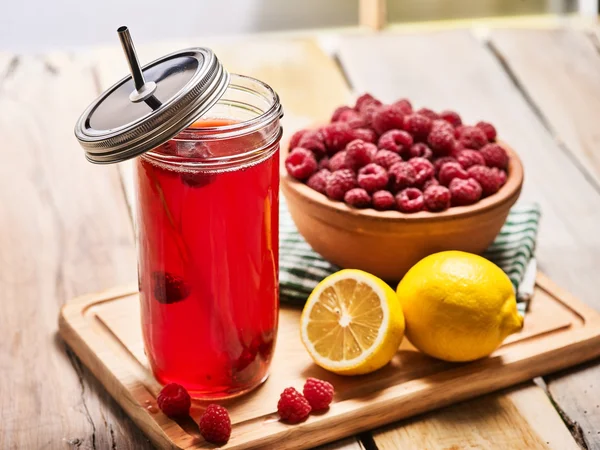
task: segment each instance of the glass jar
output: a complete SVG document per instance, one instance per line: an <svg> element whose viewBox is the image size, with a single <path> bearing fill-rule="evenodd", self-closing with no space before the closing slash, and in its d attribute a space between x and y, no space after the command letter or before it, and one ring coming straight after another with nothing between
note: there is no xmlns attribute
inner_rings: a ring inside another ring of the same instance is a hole
<svg viewBox="0 0 600 450"><path fill-rule="evenodd" d="M256 387L266 379L274 348L278 322L278 241L280 106L278 97L268 85L251 78L233 74L226 92L201 120L158 147L136 158L137 228L142 325L146 355L156 379L162 383L177 382L185 387L194 398L224 398L239 395Z"/></svg>

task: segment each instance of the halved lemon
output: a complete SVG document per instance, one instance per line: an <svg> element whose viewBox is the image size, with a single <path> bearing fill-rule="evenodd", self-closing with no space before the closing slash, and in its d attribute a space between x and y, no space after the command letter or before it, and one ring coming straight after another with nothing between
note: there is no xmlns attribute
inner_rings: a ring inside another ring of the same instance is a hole
<svg viewBox="0 0 600 450"><path fill-rule="evenodd" d="M358 270L346 269L331 275L320 282L311 294L303 310L301 321L301 340L315 363L325 369L341 375L355 375L369 373L382 367L390 361L398 349L404 335L405 323L401 306L395 293L385 282L371 274Z"/></svg>

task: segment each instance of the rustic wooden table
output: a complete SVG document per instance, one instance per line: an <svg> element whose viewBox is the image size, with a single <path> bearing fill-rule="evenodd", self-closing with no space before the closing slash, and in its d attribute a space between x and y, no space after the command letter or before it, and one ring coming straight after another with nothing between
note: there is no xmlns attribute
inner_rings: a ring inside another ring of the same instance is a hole
<svg viewBox="0 0 600 450"><path fill-rule="evenodd" d="M3 307L0 323L0 449L138 449L152 446L56 334L59 307L74 296L134 280L136 267L133 230L128 201L129 186L128 165L96 167L86 162L71 130L78 115L97 94L126 73L126 65L118 47L75 53L55 53L35 56L0 53L0 133L2 137L0 171L0 295ZM496 124L501 136L519 152L525 164L526 178L523 199L538 200L544 211L537 252L542 271L586 302L600 310L597 269L600 263L600 135L596 128L600 110L600 45L594 30L546 29L494 29L484 35L467 30L410 33L327 33L316 36L266 36L233 41L201 42L212 47L230 71L256 76L272 85L280 93L286 114L284 125L287 132L327 118L335 106L351 101L352 92L370 91L388 102L405 95L419 105L457 109L467 121L488 120ZM600 449L600 364L596 362L409 420L328 446L332 449L457 449L461 448ZM191 40L138 48L142 62L198 42Z"/></svg>

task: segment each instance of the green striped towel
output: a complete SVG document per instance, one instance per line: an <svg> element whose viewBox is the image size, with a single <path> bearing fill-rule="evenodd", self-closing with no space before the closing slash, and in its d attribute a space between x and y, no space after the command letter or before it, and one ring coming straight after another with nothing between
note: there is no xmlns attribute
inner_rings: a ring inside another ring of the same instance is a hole
<svg viewBox="0 0 600 450"><path fill-rule="evenodd" d="M340 269L336 266L326 261L309 246L299 233L288 211L285 199L281 196L279 233L280 241L280 298L283 303L301 306L318 283L327 276ZM540 215L540 209L538 203L525 203L512 207L506 222L495 240L484 255L507 273L517 292L530 262L533 258ZM526 305L522 303L519 309L524 313Z"/></svg>

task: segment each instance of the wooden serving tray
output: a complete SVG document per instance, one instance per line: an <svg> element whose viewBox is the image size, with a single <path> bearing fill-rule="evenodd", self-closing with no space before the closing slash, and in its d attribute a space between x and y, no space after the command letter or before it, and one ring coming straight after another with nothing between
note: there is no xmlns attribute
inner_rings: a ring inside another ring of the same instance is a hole
<svg viewBox="0 0 600 450"><path fill-rule="evenodd" d="M490 357L468 364L453 364L432 359L416 351L405 338L397 354L389 365L373 374L356 377L342 377L331 374L314 365L300 342L298 327L300 310L282 308L279 335L270 377L264 385L245 396L223 403L230 411L234 430L226 449L275 448L282 450L309 448L417 414L496 390L600 356L600 315L551 282L547 277L538 274L535 292L522 332L512 336ZM202 402L194 402L190 418L176 423L160 412L156 405L156 397L161 387L150 372L142 345L138 296L135 287L123 287L75 299L63 307L59 321L60 334L81 359L157 447L164 449L194 449L215 448L200 437L196 423L203 409ZM311 416L303 424L289 425L278 421L276 406L281 391L289 385L301 389L305 379L310 376L326 379L336 387L335 401L327 413Z"/></svg>

